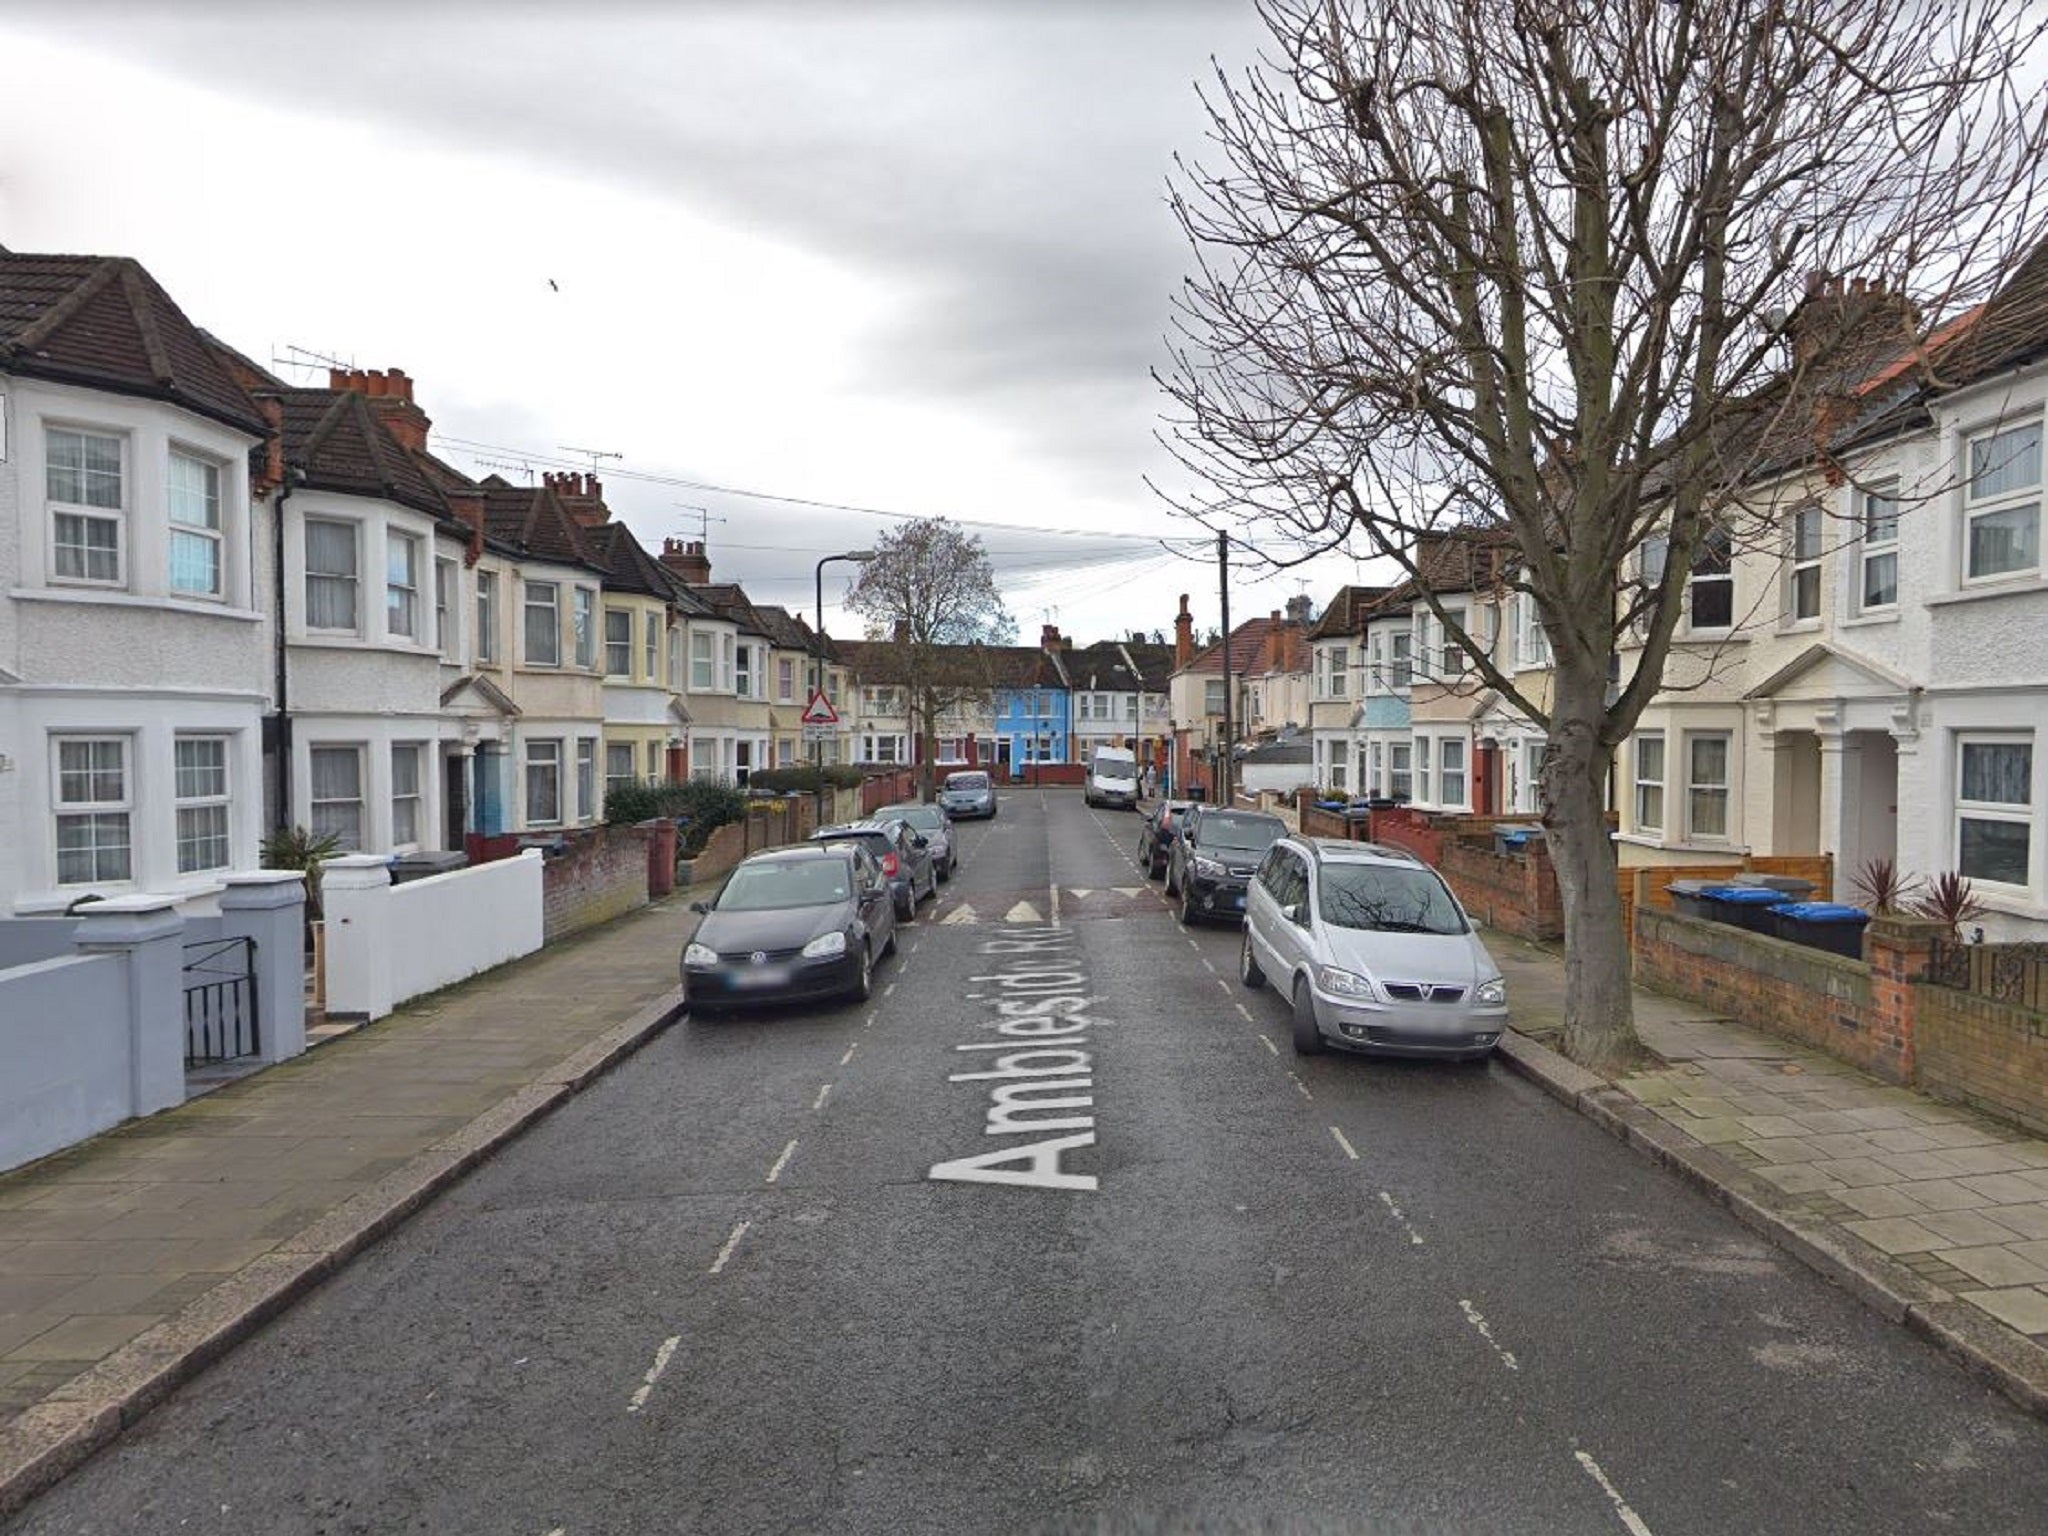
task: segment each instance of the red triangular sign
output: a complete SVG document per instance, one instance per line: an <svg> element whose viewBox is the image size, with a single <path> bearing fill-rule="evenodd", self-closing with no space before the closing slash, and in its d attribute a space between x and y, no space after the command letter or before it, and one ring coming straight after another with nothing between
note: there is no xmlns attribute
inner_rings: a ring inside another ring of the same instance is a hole
<svg viewBox="0 0 2048 1536"><path fill-rule="evenodd" d="M814 690L801 717L801 722L806 725L831 726L839 724L839 716L831 702L822 690Z"/></svg>

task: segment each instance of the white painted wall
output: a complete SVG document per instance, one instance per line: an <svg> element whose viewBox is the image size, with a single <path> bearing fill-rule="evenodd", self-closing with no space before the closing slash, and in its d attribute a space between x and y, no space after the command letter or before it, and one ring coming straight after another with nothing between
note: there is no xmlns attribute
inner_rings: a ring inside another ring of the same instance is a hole
<svg viewBox="0 0 2048 1536"><path fill-rule="evenodd" d="M0 1169L10 1168L65 1147L118 1123L130 1113L130 1070L127 964L119 955L67 955L0 972L0 1060L8 1065L0 1077Z"/></svg>
<svg viewBox="0 0 2048 1536"><path fill-rule="evenodd" d="M386 863L374 856L354 856L328 861L321 880L326 923L327 1004L330 1014L380 1019L403 1002L539 949L544 940L542 854L530 849L515 857L391 887Z"/></svg>

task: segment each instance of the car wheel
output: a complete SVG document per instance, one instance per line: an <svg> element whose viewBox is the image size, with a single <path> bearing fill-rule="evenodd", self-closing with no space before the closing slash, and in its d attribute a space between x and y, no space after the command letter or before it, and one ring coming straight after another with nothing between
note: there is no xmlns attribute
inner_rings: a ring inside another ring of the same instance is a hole
<svg viewBox="0 0 2048 1536"><path fill-rule="evenodd" d="M937 878L940 883L949 883L952 876L952 865L950 859L943 864L937 867Z"/></svg>
<svg viewBox="0 0 2048 1536"><path fill-rule="evenodd" d="M907 900L902 898L892 897L895 913L899 922L913 919L915 910L915 900L913 896Z"/></svg>
<svg viewBox="0 0 2048 1536"><path fill-rule="evenodd" d="M1247 989L1258 990L1266 984L1266 976L1258 964L1253 947L1251 934L1247 923L1242 940L1240 962L1240 980Z"/></svg>
<svg viewBox="0 0 2048 1536"><path fill-rule="evenodd" d="M868 944L863 941L858 953L855 978L849 991L850 998L856 1002L866 1002L872 994L872 976L873 962Z"/></svg>
<svg viewBox="0 0 2048 1536"><path fill-rule="evenodd" d="M1302 1055L1320 1054L1325 1048L1325 1043L1315 1018L1313 995L1307 977L1296 980L1293 996L1292 1041L1295 1052Z"/></svg>
<svg viewBox="0 0 2048 1536"><path fill-rule="evenodd" d="M1181 888L1178 915L1180 923L1184 926L1192 926L1196 920L1196 913L1191 887L1184 881Z"/></svg>
<svg viewBox="0 0 2048 1536"><path fill-rule="evenodd" d="M698 1022L711 1022L720 1016L720 1010L713 1004L692 999L687 999L687 1007L691 1020Z"/></svg>

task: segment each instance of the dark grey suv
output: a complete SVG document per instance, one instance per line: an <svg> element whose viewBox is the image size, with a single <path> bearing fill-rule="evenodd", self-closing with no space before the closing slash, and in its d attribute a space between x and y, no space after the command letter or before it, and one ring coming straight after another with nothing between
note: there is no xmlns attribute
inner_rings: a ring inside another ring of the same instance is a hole
<svg viewBox="0 0 2048 1536"><path fill-rule="evenodd" d="M1166 894L1178 896L1180 922L1190 925L1201 918L1239 920L1244 914L1247 886L1266 850L1289 830L1281 818L1263 813L1200 807L1186 820L1172 843L1166 879Z"/></svg>

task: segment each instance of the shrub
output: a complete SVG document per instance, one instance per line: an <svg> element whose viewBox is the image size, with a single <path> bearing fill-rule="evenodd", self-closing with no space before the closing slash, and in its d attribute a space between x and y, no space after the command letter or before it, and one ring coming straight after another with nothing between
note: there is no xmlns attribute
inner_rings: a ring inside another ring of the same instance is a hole
<svg viewBox="0 0 2048 1536"><path fill-rule="evenodd" d="M1918 877L1907 875L1891 858L1875 858L1865 863L1862 868L1852 879L1852 886L1876 915L1904 911L1921 892L1924 882Z"/></svg>
<svg viewBox="0 0 2048 1536"><path fill-rule="evenodd" d="M1929 880L1915 908L1919 915L1948 924L1952 932L1959 933L1961 926L1983 915L1988 909L1976 895L1969 879L1954 870L1937 875Z"/></svg>
<svg viewBox="0 0 2048 1536"><path fill-rule="evenodd" d="M713 829L745 816L748 802L746 792L722 781L694 779L678 783L643 781L616 786L606 793L605 820L610 824L630 824L657 818L676 818L686 822L681 830L680 851L685 857L701 850Z"/></svg>
<svg viewBox="0 0 2048 1536"><path fill-rule="evenodd" d="M793 792L814 792L820 787L823 775L817 768L806 766L796 766L785 768L760 769L751 774L748 786L750 790L778 793Z"/></svg>
<svg viewBox="0 0 2048 1536"><path fill-rule="evenodd" d="M274 829L263 841L260 851L264 869L302 871L305 877L305 913L308 924L320 920L323 914L320 897L320 875L323 862L337 853L340 847L338 836L333 834L316 836L303 826Z"/></svg>

